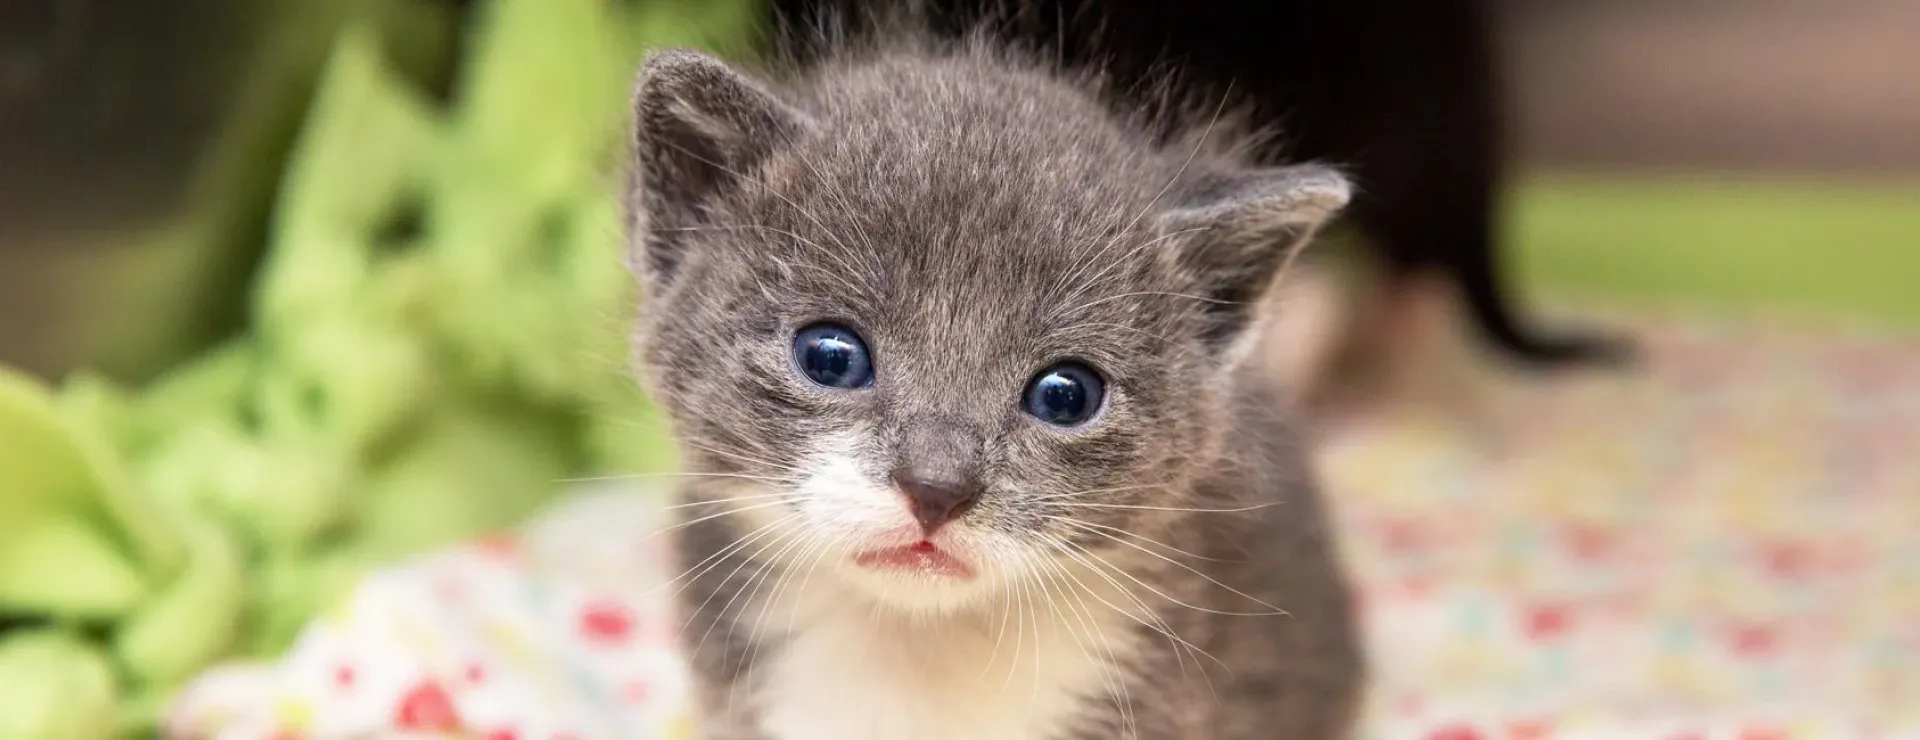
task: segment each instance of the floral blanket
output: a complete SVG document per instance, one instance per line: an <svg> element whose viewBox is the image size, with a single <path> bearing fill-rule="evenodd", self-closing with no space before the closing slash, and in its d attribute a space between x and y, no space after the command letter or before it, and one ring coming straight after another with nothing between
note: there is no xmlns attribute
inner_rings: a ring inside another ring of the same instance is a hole
<svg viewBox="0 0 1920 740"><path fill-rule="evenodd" d="M1920 340L1860 333L1652 321L1641 328L1649 359L1637 375L1523 382L1485 370L1433 398L1378 405L1326 428L1318 453L1357 581L1377 676L1361 736L1367 740L1920 738ZM303 738L437 734L508 740L693 737L663 574L657 496L615 490L582 493L521 531L396 566L369 578L351 599L313 624L297 647L277 664L230 666L205 675L177 703L168 731L176 737Z"/></svg>

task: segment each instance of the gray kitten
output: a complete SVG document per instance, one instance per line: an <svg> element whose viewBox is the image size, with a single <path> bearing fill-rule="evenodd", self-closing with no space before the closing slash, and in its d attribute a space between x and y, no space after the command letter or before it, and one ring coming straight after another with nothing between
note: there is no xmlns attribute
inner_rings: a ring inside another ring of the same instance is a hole
<svg viewBox="0 0 1920 740"><path fill-rule="evenodd" d="M1326 515L1266 374L1248 369L1256 308L1288 256L1350 198L1346 179L1319 165L1253 169L1241 157L1247 137L1219 123L1174 130L1112 111L1091 77L1069 75L974 42L942 48L906 43L845 53L780 89L692 52L658 52L639 74L628 221L644 295L639 353L652 391L675 425L689 470L678 529L688 647L706 737L727 739L1334 738L1347 734L1361 694L1361 656Z"/></svg>

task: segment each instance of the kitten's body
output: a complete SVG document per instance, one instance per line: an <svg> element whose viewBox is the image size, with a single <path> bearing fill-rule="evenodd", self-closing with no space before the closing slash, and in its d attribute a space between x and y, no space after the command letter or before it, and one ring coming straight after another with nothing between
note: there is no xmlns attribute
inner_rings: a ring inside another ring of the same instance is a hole
<svg viewBox="0 0 1920 740"><path fill-rule="evenodd" d="M690 469L678 549L686 572L687 641L709 738L788 740L1163 738L1341 738L1358 703L1361 663L1341 573L1319 499L1268 381L1239 369L1255 307L1289 252L1347 200L1346 182L1324 167L1249 169L1242 138L1222 122L1165 139L1112 112L1079 81L978 46L942 50L908 46L834 60L784 95L685 52L656 56L640 76L632 223L645 290L642 354L654 392L675 423ZM1106 388L1098 415L1061 427L1022 413L1024 387L1065 359L1098 369ZM802 378L801 330L825 319L853 328L872 351L871 385L830 389ZM963 576L926 566L863 566L867 555L926 547L961 565ZM966 506L934 521L919 514L928 498L964 489Z"/></svg>

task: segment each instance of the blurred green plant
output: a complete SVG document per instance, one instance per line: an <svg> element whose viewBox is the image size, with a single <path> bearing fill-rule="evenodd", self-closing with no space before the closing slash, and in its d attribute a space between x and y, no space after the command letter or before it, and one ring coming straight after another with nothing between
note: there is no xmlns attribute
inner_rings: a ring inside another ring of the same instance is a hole
<svg viewBox="0 0 1920 740"><path fill-rule="evenodd" d="M625 329L633 295L622 265L616 170L628 82L642 48L671 43L729 52L748 39L753 0L660 0L616 6L598 0L499 0L481 4L450 105L440 109L395 72L372 26L350 23L336 40L282 186L246 332L140 390L82 372L57 389L0 370L0 676L0 737L60 740L151 734L160 709L181 684L218 659L277 654L317 610L340 597L369 566L518 522L544 504L567 477L670 466L672 448L627 373Z"/></svg>
<svg viewBox="0 0 1920 740"><path fill-rule="evenodd" d="M73 354L113 377L148 380L243 328L252 274L263 252L277 189L330 50L345 25L355 22L378 32L396 74L437 91L450 83L460 20L445 0L283 0L250 10L260 17L254 37L237 40L242 50L230 53L241 69L231 90L222 89L222 116L208 137L208 147L185 174L178 209L147 229L105 238L104 251L116 256L93 264L88 286L67 309L76 313L66 340Z"/></svg>

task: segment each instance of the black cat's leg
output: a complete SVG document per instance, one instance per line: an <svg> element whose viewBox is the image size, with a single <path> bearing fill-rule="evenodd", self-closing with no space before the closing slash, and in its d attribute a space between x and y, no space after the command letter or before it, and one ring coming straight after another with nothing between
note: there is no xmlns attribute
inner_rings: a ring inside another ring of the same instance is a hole
<svg viewBox="0 0 1920 740"><path fill-rule="evenodd" d="M1481 337L1514 359L1536 367L1629 360L1632 347L1622 339L1602 334L1542 331L1526 325L1515 308L1498 253L1495 223L1504 171L1494 22L1484 0L1442 0L1422 8L1424 34L1403 39L1420 49L1401 48L1400 62L1424 67L1422 89L1408 88L1380 103L1393 112L1382 120L1400 132L1377 138L1373 155L1366 158L1361 183L1373 196L1359 203L1354 216L1380 246L1390 281L1389 294L1433 274L1455 284Z"/></svg>
<svg viewBox="0 0 1920 740"><path fill-rule="evenodd" d="M1465 242L1453 255L1452 271L1468 309L1482 335L1516 359L1533 366L1554 366L1576 364L1619 364L1633 359L1633 347L1626 338L1604 333L1568 330L1547 331L1521 325L1505 291L1492 239L1484 238L1476 242ZM1485 226L1476 226L1474 231L1485 231Z"/></svg>

